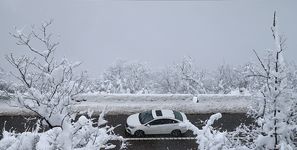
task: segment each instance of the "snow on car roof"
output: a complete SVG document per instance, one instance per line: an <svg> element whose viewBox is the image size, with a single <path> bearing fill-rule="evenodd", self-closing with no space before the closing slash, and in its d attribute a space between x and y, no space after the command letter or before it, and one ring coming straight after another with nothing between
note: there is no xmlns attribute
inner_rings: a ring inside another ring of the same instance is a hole
<svg viewBox="0 0 297 150"><path fill-rule="evenodd" d="M154 118L175 118L173 111L171 110L152 110L152 114ZM156 111L158 112L159 111L161 111L161 116L159 112L158 114L157 115Z"/></svg>

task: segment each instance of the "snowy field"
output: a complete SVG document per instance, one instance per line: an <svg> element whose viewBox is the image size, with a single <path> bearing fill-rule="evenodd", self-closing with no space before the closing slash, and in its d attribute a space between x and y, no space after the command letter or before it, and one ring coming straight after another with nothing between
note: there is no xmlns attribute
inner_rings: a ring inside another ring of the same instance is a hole
<svg viewBox="0 0 297 150"><path fill-rule="evenodd" d="M188 114L205 113L215 113L219 112L224 113L246 113L251 103L251 96L235 95L221 95L217 94L213 95L197 95L197 103L195 103L192 95L184 94L143 94L139 95L125 94L100 94L92 93L90 94L84 94L79 96L74 99L79 100L85 100L73 106L73 111L84 113L82 112L92 111L97 114L103 110L106 107L108 111L108 114L129 114L146 110L153 109L169 109L178 110L184 112ZM0 115L32 115L33 113L27 110L13 107L13 103L5 100L1 100L0 105Z"/></svg>

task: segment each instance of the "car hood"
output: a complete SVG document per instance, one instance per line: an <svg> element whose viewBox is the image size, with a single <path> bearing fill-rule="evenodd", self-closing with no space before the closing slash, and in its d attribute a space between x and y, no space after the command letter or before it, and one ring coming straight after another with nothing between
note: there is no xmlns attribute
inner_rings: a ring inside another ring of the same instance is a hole
<svg viewBox="0 0 297 150"><path fill-rule="evenodd" d="M127 123L129 126L133 126L134 127L142 124L140 123L139 118L139 113L131 115L127 118Z"/></svg>

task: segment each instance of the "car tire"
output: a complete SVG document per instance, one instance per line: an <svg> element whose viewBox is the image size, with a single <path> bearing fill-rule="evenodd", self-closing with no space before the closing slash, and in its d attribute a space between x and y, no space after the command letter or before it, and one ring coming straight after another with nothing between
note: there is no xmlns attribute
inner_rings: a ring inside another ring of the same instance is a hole
<svg viewBox="0 0 297 150"><path fill-rule="evenodd" d="M136 130L138 131L135 131L134 136L138 137L142 137L145 136L145 135L144 131L140 130Z"/></svg>
<svg viewBox="0 0 297 150"><path fill-rule="evenodd" d="M173 130L171 133L172 136L177 137L181 136L182 134L180 130Z"/></svg>

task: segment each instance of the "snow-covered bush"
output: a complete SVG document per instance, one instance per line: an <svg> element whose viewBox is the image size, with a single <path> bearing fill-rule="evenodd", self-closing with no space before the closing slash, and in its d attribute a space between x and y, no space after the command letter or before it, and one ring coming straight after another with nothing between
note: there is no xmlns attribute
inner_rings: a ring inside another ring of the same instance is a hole
<svg viewBox="0 0 297 150"><path fill-rule="evenodd" d="M198 149L203 150L211 150L228 149L228 140L226 137L227 132L221 132L217 130L213 129L212 124L213 126L214 121L215 121L221 118L223 116L219 113L212 115L206 122L205 126L202 127L202 129L200 129L194 125L190 122L188 120L181 124L181 126L183 126L187 127L187 129L191 130L196 137L198 146Z"/></svg>
<svg viewBox="0 0 297 150"><path fill-rule="evenodd" d="M24 55L18 58L11 54L5 57L11 65L17 70L18 74L14 74L24 87L23 91L16 91L14 95L14 99L13 103L18 107L25 108L30 110L41 119L41 123L48 126L50 130L43 133L23 133L17 134L13 133L7 134L5 139L1 140L2 143L8 139L14 138L9 145L17 146L21 146L23 141L27 136L37 138L36 143L37 141L36 149L64 149L66 150L75 148L88 149L98 149L101 147L111 139L117 137L112 134L109 134L113 129L93 127L93 122L89 119L82 117L76 122L73 123L73 118L78 112L73 112L72 107L77 102L72 98L76 95L86 91L88 83L84 72L77 76L74 73L74 69L79 66L80 63L71 63L65 58L59 61L53 56L59 43L51 41L52 34L49 34L47 30L52 21L43 23L40 29L41 33L37 33L34 29L28 34L18 31L12 35L17 41L18 45L26 47L31 54L35 56L34 58ZM34 48L36 47L42 47L43 51ZM40 45L34 45L37 41L41 43ZM39 130L37 127L36 132Z"/></svg>
<svg viewBox="0 0 297 150"><path fill-rule="evenodd" d="M3 137L0 141L0 150L20 150L18 149L27 150L55 150L59 149L80 150L93 150L114 148L116 146L108 142L111 140L125 141L122 137L114 134L113 131L114 128L109 126L101 127L107 123L102 117L102 113L95 126L94 122L89 118L92 116L87 117L83 116L79 117L77 121L72 123L68 128L55 127L47 131L39 133L39 123L33 132L27 132L19 133L4 131L3 133ZM121 148L125 147L125 143L122 143Z"/></svg>

